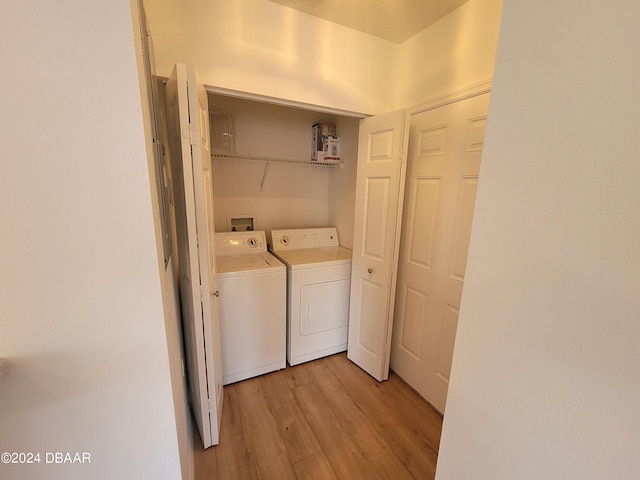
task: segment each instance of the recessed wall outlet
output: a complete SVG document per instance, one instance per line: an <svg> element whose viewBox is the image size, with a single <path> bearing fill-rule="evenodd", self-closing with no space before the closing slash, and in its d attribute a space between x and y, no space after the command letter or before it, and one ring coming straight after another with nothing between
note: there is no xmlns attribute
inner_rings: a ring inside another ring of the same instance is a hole
<svg viewBox="0 0 640 480"><path fill-rule="evenodd" d="M253 215L227 215L227 225L228 231L232 232L237 231L254 231L254 219Z"/></svg>

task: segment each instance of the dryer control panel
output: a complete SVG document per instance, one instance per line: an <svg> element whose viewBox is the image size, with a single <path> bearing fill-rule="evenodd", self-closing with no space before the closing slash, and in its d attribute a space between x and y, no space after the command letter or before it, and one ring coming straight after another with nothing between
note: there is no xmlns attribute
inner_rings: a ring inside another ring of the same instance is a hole
<svg viewBox="0 0 640 480"><path fill-rule="evenodd" d="M340 246L336 227L327 227L325 228L291 229L287 230L271 230L272 251L280 251L302 249L329 247Z"/></svg>
<svg viewBox="0 0 640 480"><path fill-rule="evenodd" d="M267 252L266 236L264 231L247 231L245 232L224 232L215 234L215 253L217 256L222 255L238 255L242 254Z"/></svg>

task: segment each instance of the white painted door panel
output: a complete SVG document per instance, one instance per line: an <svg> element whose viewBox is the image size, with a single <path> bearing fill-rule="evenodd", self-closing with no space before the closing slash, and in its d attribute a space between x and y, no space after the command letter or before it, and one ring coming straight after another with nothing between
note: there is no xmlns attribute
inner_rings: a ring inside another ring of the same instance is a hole
<svg viewBox="0 0 640 480"><path fill-rule="evenodd" d="M191 407L205 448L218 443L222 404L222 381L220 335L217 298L217 280L215 268L213 201L209 139L207 95L203 85L198 83L195 68L178 63L168 81L166 91L171 162L173 167L179 259L180 287L183 309L183 320Z"/></svg>
<svg viewBox="0 0 640 480"><path fill-rule="evenodd" d="M397 306L394 322L391 367L414 388L440 411L444 412L468 249L489 98L489 94L484 94L415 115L411 119L406 192L396 298Z"/></svg>
<svg viewBox="0 0 640 480"><path fill-rule="evenodd" d="M407 114L402 110L365 119L360 122L356 198L350 303L348 347L348 358L380 381L388 379L390 342L393 313L397 260L404 187L407 143L408 138L405 126Z"/></svg>

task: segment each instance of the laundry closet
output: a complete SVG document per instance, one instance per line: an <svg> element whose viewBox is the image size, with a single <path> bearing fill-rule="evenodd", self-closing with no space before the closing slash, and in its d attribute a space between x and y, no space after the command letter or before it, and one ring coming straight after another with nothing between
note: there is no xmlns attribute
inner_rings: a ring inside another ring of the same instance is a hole
<svg viewBox="0 0 640 480"><path fill-rule="evenodd" d="M248 221L251 229L269 231L274 229L336 226L342 246L352 247L359 117L340 115L266 102L208 93L211 122L212 161L215 229L220 232L246 228ZM336 126L336 136L340 138L341 148L340 161L321 163L311 160L312 126L318 123L328 123ZM227 127L231 132L222 132L231 139L227 144L216 143L216 129Z"/></svg>
<svg viewBox="0 0 640 480"><path fill-rule="evenodd" d="M351 250L340 244L340 239L353 237L355 141L359 119L233 97L208 94L213 202L221 339L223 384L229 383L276 370L347 350L351 264ZM351 164L347 167L338 145L343 142ZM234 287L220 271L225 270L238 278ZM322 144L335 147L330 155L318 152ZM350 135L337 137L336 123L340 123L340 131ZM266 238L269 242L271 252L266 252ZM341 223L340 232L331 222ZM282 268L282 281L276 272Z"/></svg>

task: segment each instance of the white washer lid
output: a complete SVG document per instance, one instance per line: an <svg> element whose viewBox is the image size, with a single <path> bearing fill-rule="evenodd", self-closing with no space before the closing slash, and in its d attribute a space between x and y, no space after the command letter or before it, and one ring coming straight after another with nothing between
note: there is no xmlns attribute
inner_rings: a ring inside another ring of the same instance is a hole
<svg viewBox="0 0 640 480"><path fill-rule="evenodd" d="M218 277L224 277L245 274L249 275L254 274L275 272L278 271L284 271L285 267L276 257L267 252L252 254L216 256L216 264Z"/></svg>
<svg viewBox="0 0 640 480"><path fill-rule="evenodd" d="M328 247L305 249L297 249L285 251L272 252L285 263L289 267L293 269L300 268L310 268L346 264L350 264L352 257L352 251L344 247L339 246L335 247Z"/></svg>

